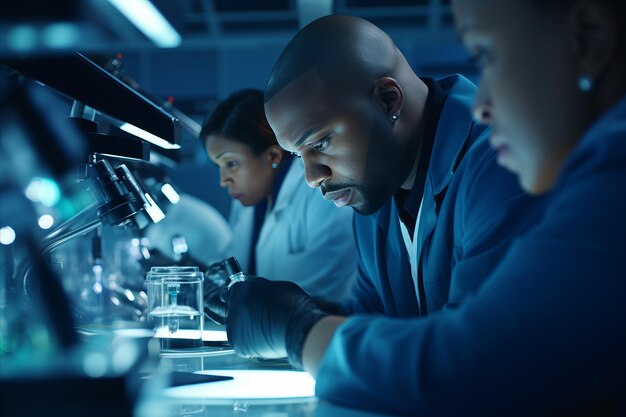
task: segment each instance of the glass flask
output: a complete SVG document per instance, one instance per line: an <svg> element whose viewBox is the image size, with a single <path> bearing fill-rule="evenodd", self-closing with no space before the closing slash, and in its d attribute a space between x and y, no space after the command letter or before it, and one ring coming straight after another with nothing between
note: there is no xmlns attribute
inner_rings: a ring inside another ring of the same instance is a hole
<svg viewBox="0 0 626 417"><path fill-rule="evenodd" d="M161 349L193 348L202 346L202 333L204 325L203 302L203 273L199 271L198 267L182 266L168 266L166 267L152 267L147 276L148 304L148 320L155 333L155 337L160 340Z"/></svg>

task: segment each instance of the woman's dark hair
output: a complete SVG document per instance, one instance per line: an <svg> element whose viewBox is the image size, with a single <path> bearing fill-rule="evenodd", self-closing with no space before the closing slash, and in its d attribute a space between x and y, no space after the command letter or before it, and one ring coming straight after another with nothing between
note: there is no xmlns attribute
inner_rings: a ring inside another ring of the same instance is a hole
<svg viewBox="0 0 626 417"><path fill-rule="evenodd" d="M244 89L234 93L218 104L203 123L199 137L204 146L208 137L213 133L244 144L250 146L256 155L260 154L271 146L277 144L276 138L264 114L264 96L262 91L254 89Z"/></svg>

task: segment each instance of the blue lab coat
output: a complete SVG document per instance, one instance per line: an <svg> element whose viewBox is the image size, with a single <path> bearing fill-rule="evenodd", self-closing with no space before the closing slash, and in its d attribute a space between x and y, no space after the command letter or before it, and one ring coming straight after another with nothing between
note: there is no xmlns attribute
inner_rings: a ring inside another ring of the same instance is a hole
<svg viewBox="0 0 626 417"><path fill-rule="evenodd" d="M354 315L340 326L323 358L317 377L316 393L322 398L351 406L416 416L559 415L573 411L586 415L617 415L626 411L626 197L626 101L625 97L586 133L568 159L548 200L543 217L529 232L515 240L504 258L476 292L470 295L456 309L445 309L420 319L398 319L369 315Z"/></svg>
<svg viewBox="0 0 626 417"><path fill-rule="evenodd" d="M495 152L489 147L487 135L489 131L472 120L470 109L476 88L470 81L458 74L438 80L439 85L450 91L440 115L430 159L417 235L417 253L411 253L419 264L418 283L412 278L411 267L402 235L395 201L391 198L376 214L369 216L355 215L354 225L360 261L353 299L345 304L346 313L365 312L381 313L393 317L410 317L435 311L455 305L480 285L500 260L514 237L528 229L539 218L542 199L527 196L522 190L515 176L497 165ZM426 305L419 305L416 284Z"/></svg>

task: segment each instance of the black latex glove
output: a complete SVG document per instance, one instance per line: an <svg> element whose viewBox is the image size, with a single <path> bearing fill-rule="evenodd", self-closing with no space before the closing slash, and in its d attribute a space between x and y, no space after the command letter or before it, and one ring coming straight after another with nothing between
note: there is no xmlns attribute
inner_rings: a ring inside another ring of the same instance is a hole
<svg viewBox="0 0 626 417"><path fill-rule="evenodd" d="M249 277L247 281L234 284L229 290L227 326L228 339L238 355L246 357L279 358L287 356L293 366L301 368L302 350L306 337L314 324L327 315L321 311L310 296L293 282L281 281L272 281L257 277Z"/></svg>

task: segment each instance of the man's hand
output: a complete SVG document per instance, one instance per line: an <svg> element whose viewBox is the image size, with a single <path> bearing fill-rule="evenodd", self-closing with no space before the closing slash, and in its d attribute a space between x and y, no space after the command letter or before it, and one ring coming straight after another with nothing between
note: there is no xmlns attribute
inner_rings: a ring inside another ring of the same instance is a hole
<svg viewBox="0 0 626 417"><path fill-rule="evenodd" d="M285 281L270 281L264 278L250 277L247 281L234 284L229 290L227 328L228 339L237 354L247 357L279 358L288 356L290 363L296 367L301 367L302 350L305 339L314 324L327 315L318 308L318 307L309 295L294 283Z"/></svg>

